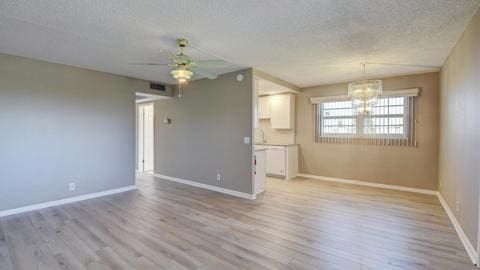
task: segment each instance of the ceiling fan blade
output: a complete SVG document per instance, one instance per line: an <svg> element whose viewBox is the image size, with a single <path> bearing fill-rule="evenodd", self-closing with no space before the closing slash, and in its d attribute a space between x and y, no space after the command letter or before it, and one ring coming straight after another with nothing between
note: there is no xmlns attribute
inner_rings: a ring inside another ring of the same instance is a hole
<svg viewBox="0 0 480 270"><path fill-rule="evenodd" d="M209 79L215 79L219 76L214 74L213 74L203 69L199 68L195 68L194 70L194 74L195 73L203 77L205 77Z"/></svg>
<svg viewBox="0 0 480 270"><path fill-rule="evenodd" d="M211 67L226 67L231 66L231 64L223 60L198 60L200 61L195 61L198 66Z"/></svg>
<svg viewBox="0 0 480 270"><path fill-rule="evenodd" d="M129 65L138 65L153 66L167 66L171 64L159 63L150 62L146 62L144 63L129 63Z"/></svg>
<svg viewBox="0 0 480 270"><path fill-rule="evenodd" d="M173 52L169 50L167 50L165 51L168 56L168 57L171 61L175 61L173 60L178 59L178 55Z"/></svg>

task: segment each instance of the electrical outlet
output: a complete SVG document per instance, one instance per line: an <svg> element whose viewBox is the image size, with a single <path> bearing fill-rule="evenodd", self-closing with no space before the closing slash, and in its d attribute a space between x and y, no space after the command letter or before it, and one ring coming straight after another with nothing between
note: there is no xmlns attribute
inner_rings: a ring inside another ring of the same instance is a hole
<svg viewBox="0 0 480 270"><path fill-rule="evenodd" d="M75 182L71 182L70 184L69 182L69 191L74 191L76 189L76 185Z"/></svg>
<svg viewBox="0 0 480 270"><path fill-rule="evenodd" d="M456 204L456 211L459 212L460 212L460 203L457 199Z"/></svg>
<svg viewBox="0 0 480 270"><path fill-rule="evenodd" d="M221 179L221 174L219 173L217 173L217 181L220 181Z"/></svg>
<svg viewBox="0 0 480 270"><path fill-rule="evenodd" d="M243 138L244 144L250 144L250 137L245 137Z"/></svg>

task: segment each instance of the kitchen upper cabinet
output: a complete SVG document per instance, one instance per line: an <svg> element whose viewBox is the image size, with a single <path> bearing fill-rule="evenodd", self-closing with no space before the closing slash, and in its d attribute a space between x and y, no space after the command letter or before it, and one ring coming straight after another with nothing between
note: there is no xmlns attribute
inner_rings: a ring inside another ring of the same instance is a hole
<svg viewBox="0 0 480 270"><path fill-rule="evenodd" d="M270 96L263 96L258 98L258 118L261 119L269 119L271 118L270 107Z"/></svg>
<svg viewBox="0 0 480 270"><path fill-rule="evenodd" d="M295 95L289 94L284 94L278 95L269 96L270 117L271 127L277 129L293 129L295 124L294 120L295 118Z"/></svg>

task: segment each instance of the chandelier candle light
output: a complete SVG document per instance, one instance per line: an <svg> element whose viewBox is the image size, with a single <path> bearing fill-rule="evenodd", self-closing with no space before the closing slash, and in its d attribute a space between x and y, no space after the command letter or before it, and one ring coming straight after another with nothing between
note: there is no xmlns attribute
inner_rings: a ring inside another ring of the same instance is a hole
<svg viewBox="0 0 480 270"><path fill-rule="evenodd" d="M366 75L366 63L362 63L364 70L364 79L359 81L355 81L348 84L348 95L352 98L353 106L357 109L357 113L362 115L366 115L370 114L372 109L372 105L376 104L379 96L382 92L382 80L367 80Z"/></svg>

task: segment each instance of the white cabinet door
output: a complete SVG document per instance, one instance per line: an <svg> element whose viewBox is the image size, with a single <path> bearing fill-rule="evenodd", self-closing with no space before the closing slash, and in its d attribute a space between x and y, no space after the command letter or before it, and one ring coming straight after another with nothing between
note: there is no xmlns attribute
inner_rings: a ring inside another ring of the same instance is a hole
<svg viewBox="0 0 480 270"><path fill-rule="evenodd" d="M270 109L270 105L269 100L270 102L270 97L268 96L258 97L258 118L261 119L270 119L271 115Z"/></svg>
<svg viewBox="0 0 480 270"><path fill-rule="evenodd" d="M269 174L283 176L285 175L285 149L277 148L270 148L272 149L267 149L267 155L266 159L267 169L267 174Z"/></svg>
<svg viewBox="0 0 480 270"><path fill-rule="evenodd" d="M290 179L294 177L298 176L298 145L291 145L286 147L286 179Z"/></svg>
<svg viewBox="0 0 480 270"><path fill-rule="evenodd" d="M256 195L264 191L265 190L266 172L266 152L265 150L263 151L255 151L255 165L254 169L255 173L255 180L254 189L255 187L254 194Z"/></svg>
<svg viewBox="0 0 480 270"><path fill-rule="evenodd" d="M278 95L270 96L270 102L271 127L277 129L294 129L294 112L295 96L290 94L285 94L283 95Z"/></svg>

